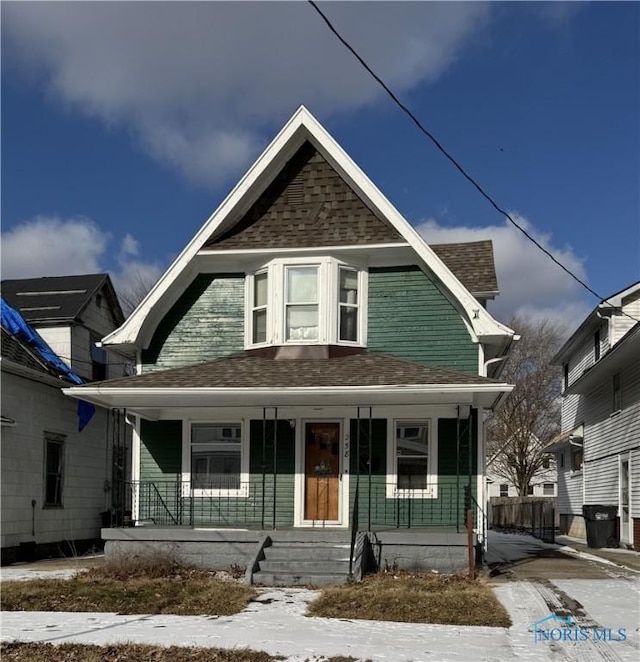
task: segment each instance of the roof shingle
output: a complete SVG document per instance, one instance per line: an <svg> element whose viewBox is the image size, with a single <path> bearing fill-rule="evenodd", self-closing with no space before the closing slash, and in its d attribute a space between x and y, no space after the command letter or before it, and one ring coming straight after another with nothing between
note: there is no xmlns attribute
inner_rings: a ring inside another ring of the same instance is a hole
<svg viewBox="0 0 640 662"><path fill-rule="evenodd" d="M499 383L491 379L401 359L382 353L365 352L322 359L276 359L260 357L249 353L220 359L209 362L92 384L101 388L299 388L323 387L411 385L474 385Z"/></svg>

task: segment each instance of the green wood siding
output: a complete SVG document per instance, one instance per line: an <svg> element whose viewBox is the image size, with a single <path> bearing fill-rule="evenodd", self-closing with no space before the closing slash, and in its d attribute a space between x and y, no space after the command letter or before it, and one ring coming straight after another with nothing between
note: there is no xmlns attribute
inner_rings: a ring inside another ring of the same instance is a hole
<svg viewBox="0 0 640 662"><path fill-rule="evenodd" d="M244 274L201 274L196 278L161 321L156 330L149 347L142 354L142 373L207 361L242 351L244 346Z"/></svg>
<svg viewBox="0 0 640 662"><path fill-rule="evenodd" d="M370 350L381 351L403 358L449 368L472 374L478 374L478 345L473 342L459 312L439 287L417 265L404 267L372 268L369 273L368 316L368 346Z"/></svg>
<svg viewBox="0 0 640 662"><path fill-rule="evenodd" d="M294 520L295 442L295 431L285 419L277 422L277 439L274 435L274 421L267 421L263 429L263 420L250 420L250 427L248 497L195 497L184 507L192 509L193 526L236 526L256 528L284 528L293 526ZM277 472L274 478L274 456Z"/></svg>
<svg viewBox="0 0 640 662"><path fill-rule="evenodd" d="M169 481L173 482L179 480L181 475L182 447L182 421L177 420L157 421L149 421L142 419L141 424L140 435L141 439L140 454L140 481Z"/></svg>
<svg viewBox="0 0 640 662"><path fill-rule="evenodd" d="M469 458L471 462L472 482L472 493L476 495L477 449L477 423L474 411L470 438L468 426L465 421L460 421L460 433L461 441L458 445L458 421L454 419L438 419L438 497L434 499L404 498L386 498L387 470L387 420L374 418L371 422L371 476L369 476L369 421L364 419L360 423L360 467L359 478L356 464L357 450L357 420L351 420L350 503L349 512L353 511L356 487L359 481L359 496L358 523L361 530L369 528L399 528L429 526L451 527L464 524L464 498L463 489L469 480Z"/></svg>
<svg viewBox="0 0 640 662"><path fill-rule="evenodd" d="M181 491L182 421L141 422L141 481L145 483L139 497L141 519L147 519L159 524L178 524L215 527L286 528L294 525L295 487L295 431L286 420L278 421L276 444L273 421L267 421L263 432L263 420L251 420L249 432L249 478L246 497L190 497ZM359 450L358 445L358 420L350 419L349 502L350 518L353 508L357 483L359 487L358 525L360 530L383 528L396 528L440 526L446 527L463 526L464 508L463 488L469 481L469 469L471 473L472 494L476 495L477 455L477 416L474 410L470 432L466 422L449 419L438 419L438 497L434 499L387 498L387 419L361 420ZM277 472L274 478L274 455Z"/></svg>

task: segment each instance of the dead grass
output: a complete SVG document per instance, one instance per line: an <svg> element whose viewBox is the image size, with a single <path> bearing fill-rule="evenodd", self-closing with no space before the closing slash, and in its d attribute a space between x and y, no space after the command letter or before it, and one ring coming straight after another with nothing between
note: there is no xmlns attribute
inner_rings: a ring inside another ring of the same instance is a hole
<svg viewBox="0 0 640 662"><path fill-rule="evenodd" d="M286 659L280 656L272 656L266 653L247 650L232 650L205 648L165 647L128 644L105 646L71 644L25 643L13 642L0 644L0 657L3 661L18 662L270 662ZM328 662L356 662L355 658L339 656L324 659Z"/></svg>
<svg viewBox="0 0 640 662"><path fill-rule="evenodd" d="M246 650L232 650L201 648L167 647L128 644L107 646L72 644L60 644L22 643L14 642L12 643L2 643L0 647L0 656L3 661L20 662L270 662L284 658L271 656L266 653Z"/></svg>
<svg viewBox="0 0 640 662"><path fill-rule="evenodd" d="M252 587L236 582L223 580L213 572L183 565L168 556L158 556L150 559L135 557L110 561L80 573L71 579L47 579L24 581L2 582L2 609L8 611L60 611L83 612L115 612L124 614L231 615L242 611L257 593Z"/></svg>
<svg viewBox="0 0 640 662"><path fill-rule="evenodd" d="M439 576L427 574L401 573L380 573L368 576L362 583L325 589L317 600L309 605L308 615L322 617L439 624L507 627L511 625L510 618L487 584L482 580L472 580L463 576Z"/></svg>

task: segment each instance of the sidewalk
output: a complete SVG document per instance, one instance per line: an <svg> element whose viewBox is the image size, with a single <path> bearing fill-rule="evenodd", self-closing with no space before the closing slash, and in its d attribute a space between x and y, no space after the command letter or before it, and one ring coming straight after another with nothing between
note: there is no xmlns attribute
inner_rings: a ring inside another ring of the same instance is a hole
<svg viewBox="0 0 640 662"><path fill-rule="evenodd" d="M635 571L640 572L640 552L623 548L589 548L585 540L562 535L556 537L556 542L562 546L561 549L567 548L572 549L579 553L597 557Z"/></svg>

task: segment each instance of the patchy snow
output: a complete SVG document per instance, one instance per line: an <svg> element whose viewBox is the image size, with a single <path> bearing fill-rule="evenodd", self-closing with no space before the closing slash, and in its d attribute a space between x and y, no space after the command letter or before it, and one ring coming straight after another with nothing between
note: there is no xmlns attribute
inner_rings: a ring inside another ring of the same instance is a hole
<svg viewBox="0 0 640 662"><path fill-rule="evenodd" d="M2 581L26 581L40 579L66 579L71 577L80 571L87 568L62 568L54 570L44 570L32 569L27 565L3 567L0 572L0 577Z"/></svg>
<svg viewBox="0 0 640 662"><path fill-rule="evenodd" d="M240 614L228 617L154 615L126 616L107 613L6 612L2 614L2 640L91 643L101 645L126 642L150 644L232 648L250 648L284 656L291 662L319 659L323 656L341 655L381 662L497 662L562 659L567 660L603 659L636 662L638 655L636 630L630 643L611 642L605 657L584 656L588 649L580 644L535 644L530 624L549 615L549 606L535 585L525 581L499 585L494 589L514 620L511 628L468 627L314 618L304 616L308 603L316 597L316 592L304 589L267 589ZM593 617L605 627L622 627L637 615L638 586L626 580L595 580L596 588L576 585L585 599L587 610L592 610L591 597L602 606L602 613L594 609ZM575 587L568 584L564 587L570 593Z"/></svg>
<svg viewBox="0 0 640 662"><path fill-rule="evenodd" d="M2 612L0 639L58 643L71 642L102 645L125 642L170 645L252 649L285 656L289 662L310 662L327 656L342 655L375 662L525 662L538 660L636 662L640 656L640 579L633 576L621 577L612 574L612 579L554 579L545 583L517 581L498 585L492 588L509 613L513 623L510 628L469 627L397 623L305 617L307 606L318 594L312 590L289 588L262 589L258 598L239 614L229 617L154 615L126 616L106 613ZM628 641L591 642L535 642L532 624L549 616L552 607L561 605L561 592L583 606L575 622L615 630L625 627ZM548 548L565 550L558 545L546 544L530 536L490 532L490 542L503 558L513 560L535 556L537 550ZM79 568L44 569L26 564L2 568L2 580L72 576ZM605 559L568 548L576 555L605 564Z"/></svg>

